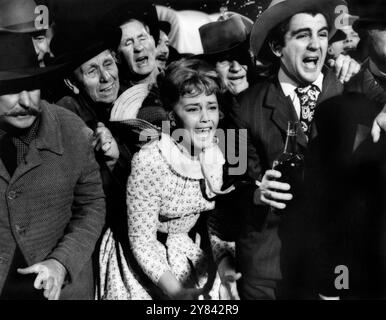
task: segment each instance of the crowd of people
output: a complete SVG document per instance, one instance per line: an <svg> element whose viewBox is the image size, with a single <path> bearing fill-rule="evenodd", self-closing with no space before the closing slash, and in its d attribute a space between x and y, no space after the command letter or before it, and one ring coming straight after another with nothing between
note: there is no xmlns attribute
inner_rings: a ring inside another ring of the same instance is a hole
<svg viewBox="0 0 386 320"><path fill-rule="evenodd" d="M386 299L386 232L386 148L386 7L382 0L367 1L357 16L350 12L350 3L343 0L274 0L254 21L236 12L222 12L218 19L199 28L203 53L177 52L169 38L173 24L158 19L157 6L150 1L117 1L115 6L93 18L71 19L71 13L52 15L44 24L44 7L49 14L57 9L55 1L0 0L0 300L83 299L112 300L185 299L244 300L273 299ZM274 164L283 151L299 153L303 163L296 187ZM295 123L296 131L288 130L288 123Z"/></svg>

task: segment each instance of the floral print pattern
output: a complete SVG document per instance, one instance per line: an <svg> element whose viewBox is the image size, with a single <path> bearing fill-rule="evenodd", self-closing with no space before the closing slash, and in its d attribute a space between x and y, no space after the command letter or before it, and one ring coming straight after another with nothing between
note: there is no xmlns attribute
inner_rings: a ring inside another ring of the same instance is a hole
<svg viewBox="0 0 386 320"><path fill-rule="evenodd" d="M214 202L205 200L200 190L200 179L194 179L176 172L173 168L173 164L167 161L160 147L160 141L156 141L144 147L135 155L132 161L132 171L127 184L128 228L131 250L138 264L147 277L155 284L166 271L171 271L182 284L187 287L203 287L208 279L208 256L187 234L196 223L201 212L214 209ZM150 291L144 286L143 282L124 258L122 248L113 238L113 235L109 229L103 237L100 253L100 281L99 298L104 299L153 299ZM218 299L219 279L217 275L209 295L213 299ZM167 235L165 244L161 243L157 238L157 231ZM222 178L220 173L217 177L213 177L221 186ZM125 265L120 266L119 261ZM180 152L177 148L174 152Z"/></svg>

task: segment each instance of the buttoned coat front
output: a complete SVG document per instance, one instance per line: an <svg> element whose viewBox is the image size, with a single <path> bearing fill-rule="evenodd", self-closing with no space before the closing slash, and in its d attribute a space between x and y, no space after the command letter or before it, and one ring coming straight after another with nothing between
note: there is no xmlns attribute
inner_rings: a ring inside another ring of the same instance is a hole
<svg viewBox="0 0 386 320"><path fill-rule="evenodd" d="M51 258L56 259L64 265L68 272L68 283L62 291L60 299L93 299L93 278L91 256L104 223L105 215L105 203L99 170L90 141L90 133L83 121L71 112L42 101L42 114L37 137L31 143L24 162L18 166L11 178L1 160L0 161L0 293L3 288L16 246L19 246L28 266Z"/></svg>

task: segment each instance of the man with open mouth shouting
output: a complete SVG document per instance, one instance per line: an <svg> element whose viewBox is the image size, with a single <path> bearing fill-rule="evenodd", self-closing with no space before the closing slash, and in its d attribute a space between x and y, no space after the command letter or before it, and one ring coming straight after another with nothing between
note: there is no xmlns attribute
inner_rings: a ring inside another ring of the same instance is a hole
<svg viewBox="0 0 386 320"><path fill-rule="evenodd" d="M297 134L297 144L299 152L304 154L310 141L316 137L317 132L313 119L314 113L320 103L341 94L343 90L342 84L332 70L325 66L325 62L329 37L333 36L336 17L334 13L337 6L346 4L343 0L274 0L256 21L251 32L250 43L252 51L258 59L261 52L272 51L277 70L275 76L246 90L233 118L238 128L246 128L248 132L247 142L248 158L248 177L261 181L259 188L245 192L242 202L251 204L245 210L244 225L238 238L238 266L242 276L239 287L240 297L246 299L264 299L287 298L296 299L315 298L315 288L312 284L316 275L310 267L310 243L312 238L307 213L304 209L304 199L301 193L294 194L290 184L279 181L282 173L272 169L274 160L283 152L288 121L299 121L302 127Z"/></svg>

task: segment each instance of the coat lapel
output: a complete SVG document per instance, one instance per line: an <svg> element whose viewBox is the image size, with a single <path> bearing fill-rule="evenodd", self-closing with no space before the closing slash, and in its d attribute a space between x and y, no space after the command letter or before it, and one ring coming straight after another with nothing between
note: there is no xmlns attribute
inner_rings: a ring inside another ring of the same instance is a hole
<svg viewBox="0 0 386 320"><path fill-rule="evenodd" d="M266 97L266 101L265 105L272 109L272 120L286 135L288 125L288 121L299 121L294 107L290 98L285 96L279 85L278 81L271 84ZM305 148L307 145L307 140L306 136L302 130L299 130L297 140L298 144Z"/></svg>
<svg viewBox="0 0 386 320"><path fill-rule="evenodd" d="M10 178L9 174L6 168L1 159L0 160L0 178L4 179L7 182L9 182Z"/></svg>

